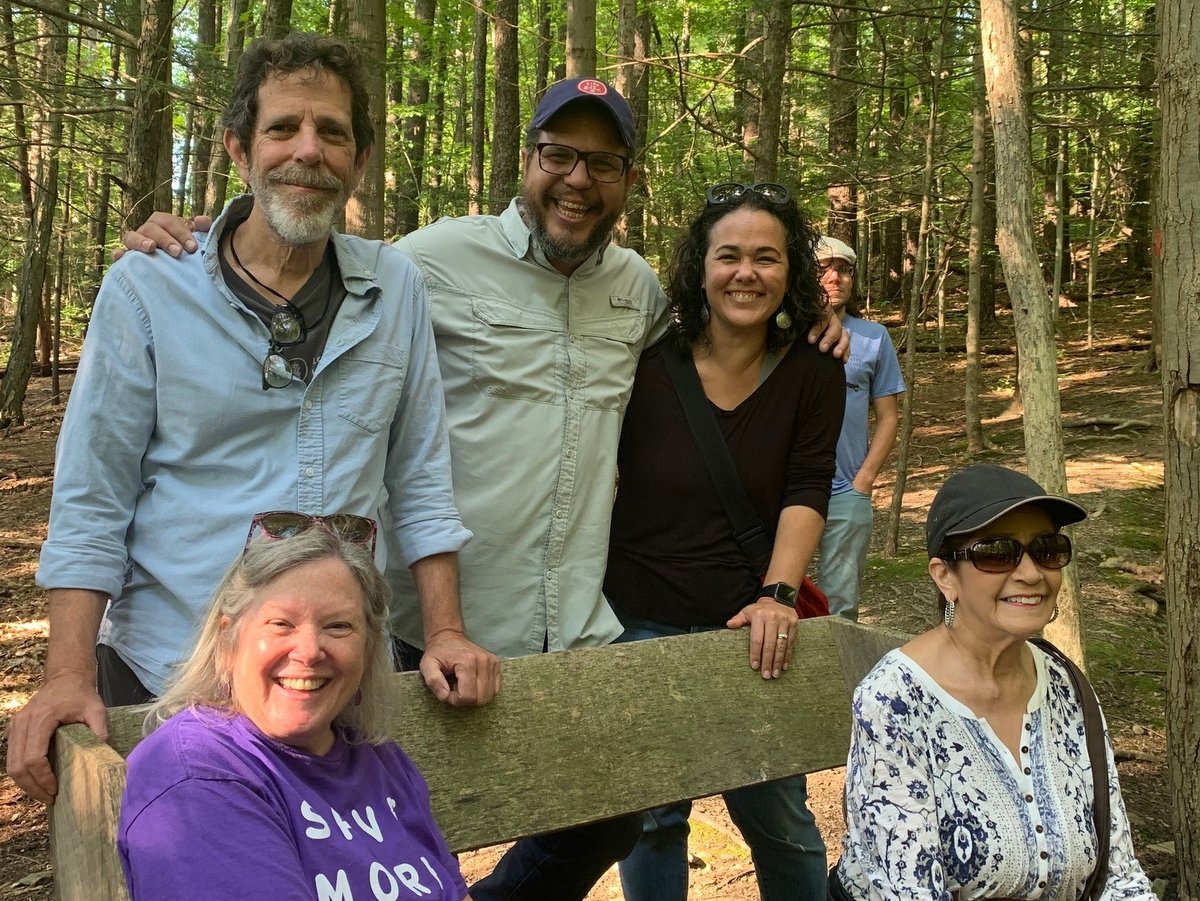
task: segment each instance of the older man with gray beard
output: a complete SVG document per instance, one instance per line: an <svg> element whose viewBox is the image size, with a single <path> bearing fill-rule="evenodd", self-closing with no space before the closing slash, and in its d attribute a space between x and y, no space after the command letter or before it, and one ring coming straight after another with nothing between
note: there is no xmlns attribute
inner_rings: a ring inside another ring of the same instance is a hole
<svg viewBox="0 0 1200 901"><path fill-rule="evenodd" d="M176 662L185 657L198 619L228 563L240 552L254 514L279 510L311 515L350 513L380 521L379 565L409 568L425 651L421 671L436 695L453 704L486 703L500 686L497 659L466 639L457 590L457 554L470 537L454 505L444 405L424 291L416 266L389 245L336 234L331 228L363 173L373 140L360 61L347 43L310 34L254 44L243 57L226 121L225 146L254 194L232 200L196 254L183 262L135 253L112 267L101 287L60 437L49 531L36 577L49 595L50 639L43 686L10 724L8 770L29 795L49 803L58 789L46 757L49 741L59 723L83 722L102 737L106 732L104 706L145 702L162 691Z"/></svg>

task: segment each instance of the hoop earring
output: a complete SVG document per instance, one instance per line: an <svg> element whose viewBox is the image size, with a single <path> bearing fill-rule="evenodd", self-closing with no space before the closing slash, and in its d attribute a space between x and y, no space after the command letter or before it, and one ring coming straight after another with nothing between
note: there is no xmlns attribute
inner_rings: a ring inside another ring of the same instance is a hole
<svg viewBox="0 0 1200 901"><path fill-rule="evenodd" d="M1059 607L1056 601L1052 614L1052 615L1048 621L1049 624L1057 620L1059 616Z"/></svg>
<svg viewBox="0 0 1200 901"><path fill-rule="evenodd" d="M956 601L947 601L944 612L944 623L947 629L952 628L955 619L956 607Z"/></svg>
<svg viewBox="0 0 1200 901"><path fill-rule="evenodd" d="M787 311L781 308L779 312L776 314L775 321L776 325L782 330L787 331L792 325L793 319Z"/></svg>

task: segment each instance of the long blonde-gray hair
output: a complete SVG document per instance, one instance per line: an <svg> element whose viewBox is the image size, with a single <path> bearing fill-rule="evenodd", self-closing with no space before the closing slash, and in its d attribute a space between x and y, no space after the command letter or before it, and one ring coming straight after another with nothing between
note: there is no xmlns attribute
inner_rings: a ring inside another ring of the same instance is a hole
<svg viewBox="0 0 1200 901"><path fill-rule="evenodd" d="M387 738L384 714L388 677L392 670L390 644L387 637L389 591L366 546L345 542L327 529L315 527L287 539L255 539L229 569L217 589L199 633L195 650L174 676L163 695L149 708L145 723L147 733L181 710L202 708L234 714L229 682L233 656L244 619L257 608L264 589L274 580L297 566L326 559L338 559L346 565L362 590L365 634L364 663L359 702L348 705L333 719L333 725L344 729L349 739L377 744Z"/></svg>

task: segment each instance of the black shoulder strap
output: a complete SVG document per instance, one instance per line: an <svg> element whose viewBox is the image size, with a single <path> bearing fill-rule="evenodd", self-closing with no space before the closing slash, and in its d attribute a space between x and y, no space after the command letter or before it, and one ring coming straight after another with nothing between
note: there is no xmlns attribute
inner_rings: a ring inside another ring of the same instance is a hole
<svg viewBox="0 0 1200 901"><path fill-rule="evenodd" d="M1094 787L1093 817L1097 841L1097 863L1085 886L1081 901L1098 901L1104 890L1108 875L1108 863L1111 826L1109 807L1109 778L1102 716L1095 692L1084 674L1072 660L1045 638L1034 638L1030 640L1064 666L1069 675L1083 711L1086 743Z"/></svg>
<svg viewBox="0 0 1200 901"><path fill-rule="evenodd" d="M762 522L754 508L737 473L734 462L709 401L706 396L693 362L680 356L673 346L667 343L662 346L662 358L682 406L695 442L732 525L735 539L749 560L759 569L765 568L770 558L772 546Z"/></svg>

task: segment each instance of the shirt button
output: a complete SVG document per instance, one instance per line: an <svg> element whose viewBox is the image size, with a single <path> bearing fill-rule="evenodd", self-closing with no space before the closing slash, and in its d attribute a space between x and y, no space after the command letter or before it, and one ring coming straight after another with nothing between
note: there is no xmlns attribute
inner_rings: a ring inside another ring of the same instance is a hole
<svg viewBox="0 0 1200 901"><path fill-rule="evenodd" d="M1038 886L1040 888L1045 888L1046 886L1046 882L1044 881L1039 881Z"/></svg>
<svg viewBox="0 0 1200 901"><path fill-rule="evenodd" d="M1040 824L1035 827L1035 831L1039 834L1043 832L1043 828Z"/></svg>
<svg viewBox="0 0 1200 901"><path fill-rule="evenodd" d="M1044 860L1048 858L1048 852L1044 851L1040 851L1042 852L1039 852L1039 857Z"/></svg>
<svg viewBox="0 0 1200 901"><path fill-rule="evenodd" d="M314 476L315 472L314 468L310 466L305 468L304 473L305 476L310 478Z"/></svg>
<svg viewBox="0 0 1200 901"><path fill-rule="evenodd" d="M311 410L313 407L313 401L310 399L306 399L303 403L303 408L306 410Z"/></svg>
<svg viewBox="0 0 1200 901"><path fill-rule="evenodd" d="M1022 746L1021 751L1022 754L1026 754L1030 751L1029 750L1028 746Z"/></svg>
<svg viewBox="0 0 1200 901"><path fill-rule="evenodd" d="M1026 731L1031 731L1032 728L1030 723L1026 723L1024 727Z"/></svg>
<svg viewBox="0 0 1200 901"><path fill-rule="evenodd" d="M1029 767L1025 767L1023 771L1025 775L1029 775L1031 774L1031 770Z"/></svg>
<svg viewBox="0 0 1200 901"><path fill-rule="evenodd" d="M1033 802L1034 799L1032 795L1027 794L1025 797L1025 802L1029 803Z"/></svg>

